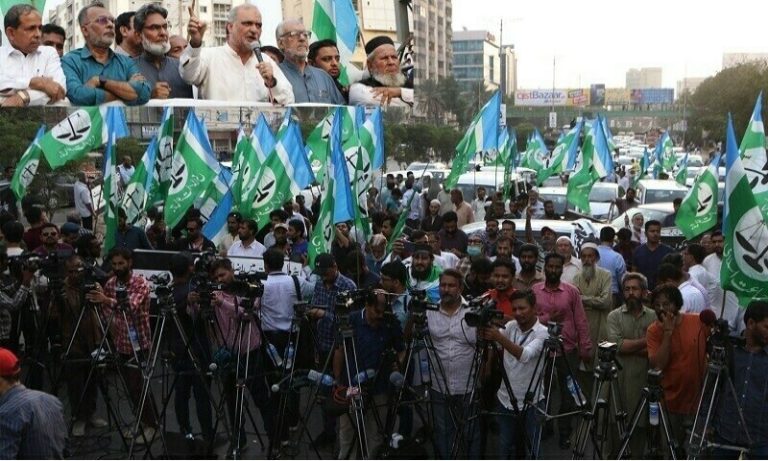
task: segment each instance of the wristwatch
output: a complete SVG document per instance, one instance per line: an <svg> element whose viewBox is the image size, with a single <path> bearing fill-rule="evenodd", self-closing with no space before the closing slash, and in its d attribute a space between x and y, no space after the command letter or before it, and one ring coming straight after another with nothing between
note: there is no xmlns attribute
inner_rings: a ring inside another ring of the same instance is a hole
<svg viewBox="0 0 768 461"><path fill-rule="evenodd" d="M104 75L100 75L99 78L99 88L104 89L107 79Z"/></svg>

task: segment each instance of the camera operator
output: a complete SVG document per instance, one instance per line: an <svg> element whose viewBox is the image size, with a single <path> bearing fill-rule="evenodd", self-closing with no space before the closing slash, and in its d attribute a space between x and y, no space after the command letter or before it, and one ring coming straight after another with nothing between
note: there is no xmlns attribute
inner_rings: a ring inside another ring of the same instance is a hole
<svg viewBox="0 0 768 461"><path fill-rule="evenodd" d="M447 382L443 382L443 376L434 369L430 369L432 386L430 393L434 418L434 437L436 457L440 459L449 459L458 428L464 427L464 403L472 389L467 388L474 379L470 376L476 344L476 328L468 326L463 318L470 309L464 302L462 296L463 278L460 272L454 269L446 269L439 277L440 305L439 311L427 310L427 326L434 345L436 355L442 366ZM459 454L459 458L479 459L481 434L477 429L471 434L466 434L467 452ZM449 404L457 420L453 421L448 408Z"/></svg>
<svg viewBox="0 0 768 461"><path fill-rule="evenodd" d="M185 345L176 328L166 327L171 335L171 350L174 356L173 367L177 375L174 402L176 416L181 432L189 441L194 438L190 422L189 403L192 392L194 392L195 406L203 437L208 446L214 437L211 406L206 388L211 387L208 379L203 380L196 372ZM210 352L210 345L207 337L204 320L188 315L188 300L194 265L192 257L188 252L173 254L170 259L170 271L173 278L171 287L173 299L179 321L195 357L204 370L211 361Z"/></svg>
<svg viewBox="0 0 768 461"><path fill-rule="evenodd" d="M393 319L385 319L387 300L384 292L377 290L368 290L365 299L365 307L361 310L352 311L349 315L350 324L354 332L354 351L348 348L346 352L349 362L345 364L345 352L340 344L336 349L333 360L333 369L336 382L349 386L356 384L350 381L349 372L356 361L359 373L371 369L377 372L370 389L370 397L365 404L366 411L365 424L369 452L372 456L384 440L378 423L385 420L387 408L388 377L396 364L385 362L387 350L394 349L397 353L398 364L404 359L404 343L400 323ZM355 435L354 414L340 417L339 430L340 459L349 459L354 447Z"/></svg>
<svg viewBox="0 0 768 461"><path fill-rule="evenodd" d="M496 259L491 265L492 269L491 274L491 281L494 288L488 291L489 298L494 300L498 309L504 313L504 322L510 322L514 317L514 311L512 308L511 297L516 291L528 289L514 277L516 272L514 263L509 259Z"/></svg>
<svg viewBox="0 0 768 461"><path fill-rule="evenodd" d="M504 348L503 361L503 371L507 374L513 394L517 401L514 405L505 385L500 386L497 395L496 412L501 414L498 416L499 430L499 455L505 459L522 459L526 457L525 445L531 448L531 458L537 458L538 448L531 445L538 439L537 434L541 426L536 416L537 409L532 405L521 415L516 415L517 410L523 411L523 402L530 383L538 380L536 373L537 360L543 348L544 341L548 336L547 328L538 321L536 309L536 297L530 289L511 292L509 296L510 310L514 319L507 322L505 328L486 327L481 332L482 338L499 343ZM533 395L532 403L537 406L544 397L543 389L532 389ZM528 443L523 443L522 437L527 437Z"/></svg>
<svg viewBox="0 0 768 461"><path fill-rule="evenodd" d="M328 253L321 253L315 259L314 273L321 278L315 284L312 299L312 305L319 307L308 310L308 314L312 318L317 319L317 333L316 340L317 354L320 368L324 365L327 357L332 353L336 331L335 306L337 295L342 292L355 290L356 286L353 281L342 275L339 271L334 257ZM334 442L336 437L336 417L324 412L324 430L315 440L315 446L320 446Z"/></svg>
<svg viewBox="0 0 768 461"><path fill-rule="evenodd" d="M306 290L308 285L304 279L284 273L285 254L277 248L270 248L263 255L265 270L268 274L264 284L264 291L261 301L260 310L262 327L266 340L275 347L281 357L286 359L295 305L303 299L302 290ZM288 436L287 428L295 426L298 420L299 404L299 397L297 393L289 399L288 403L286 424L281 425L281 434L268 434L271 440L280 435L279 442L286 441ZM270 398L268 411L263 417L273 419L272 426L279 410L280 393L273 393ZM295 358L311 349L311 344L293 344ZM282 371L270 361L266 359L265 366L266 371ZM308 329L301 336L307 338L311 337Z"/></svg>
<svg viewBox="0 0 768 461"><path fill-rule="evenodd" d="M545 258L544 269L546 281L535 284L532 289L536 297L539 319L543 324L552 321L562 323L562 336L565 356L558 356L555 361L560 391L561 401L560 414L572 411L575 404L567 388L566 380L568 376L568 367L575 375L579 366L579 362L592 363L592 346L589 333L589 327L578 289L572 285L560 280L564 262L563 257L556 253L549 253ZM571 424L572 416L566 416L558 419L559 445L562 450L570 447ZM525 246L521 255L521 262L525 255Z"/></svg>
<svg viewBox="0 0 768 461"><path fill-rule="evenodd" d="M267 433L272 433L272 417L266 413L266 404L268 396L268 389L263 375L257 376L263 361L259 350L262 340L258 327L254 325L255 318L250 320L244 327L239 342L238 335L240 321L246 312L240 297L223 291L214 291L212 302L217 322L216 333L218 349L214 356L229 357L224 364L226 371L224 378L224 392L230 415L230 422L235 428L237 373L238 353L240 354L241 376L247 372L248 380L246 384L251 393L253 399L261 413ZM226 286L231 284L235 279L232 264L229 259L216 259L210 266L209 274L216 283ZM198 293L191 292L189 298L190 315L196 315L199 309L200 297ZM241 448L245 447L245 429L241 426L239 435ZM248 363L247 371L243 364ZM254 299L254 306L258 303Z"/></svg>
<svg viewBox="0 0 768 461"><path fill-rule="evenodd" d="M697 409L699 392L702 386L704 374L706 370L706 339L708 332L698 315L682 313L683 300L681 292L676 286L669 284L661 284L652 291L651 304L658 318L647 329L647 348L650 367L663 371L662 383L665 403L670 419L670 426L679 447L683 447L685 436L685 428L691 426Z"/></svg>
<svg viewBox="0 0 768 461"><path fill-rule="evenodd" d="M627 272L621 282L624 304L618 308L610 312L607 317L607 341L617 344L617 355L622 366L618 371L618 386L622 401L625 405L624 410L631 416L641 397L641 393L647 379L648 362L647 343L647 329L656 319L655 311L645 305L648 293L647 280L644 275L636 272ZM642 458L645 448L646 436L644 431L636 431L630 442L631 454L637 459ZM646 427L648 418L640 418L638 427Z"/></svg>
<svg viewBox="0 0 768 461"><path fill-rule="evenodd" d="M66 275L63 286L64 290L59 302L53 302L51 315L59 320L64 344L72 344L67 360L72 363L65 363L63 375L67 385L69 403L72 412L77 412L72 431L72 436L79 437L84 435L87 422L97 428L105 427L107 422L95 416L97 391L97 375L92 378L87 389L85 388L90 366L90 353L98 347L102 336L97 312L83 303L83 293L89 283L96 283L87 279L83 266L83 261L78 255L72 255L65 261ZM86 309L78 327L77 323L83 309Z"/></svg>
<svg viewBox="0 0 768 461"><path fill-rule="evenodd" d="M733 383L739 400L735 403L727 386L722 386L718 410L713 424L715 431L714 442L749 447L749 459L768 459L768 393L768 336L768 303L764 301L752 301L745 310L744 319L746 327L744 331L745 345L734 346L731 366ZM716 450L711 457L720 459L736 458L737 451ZM748 432L752 442L751 446L747 445L742 428L737 408L742 410Z"/></svg>
<svg viewBox="0 0 768 461"><path fill-rule="evenodd" d="M122 360L124 378L133 403L135 413L138 414L143 382L143 371L140 367L126 366L136 355L140 364L144 363L151 348L151 333L149 319L150 291L148 282L140 275L134 274L132 270L132 251L126 248L118 247L111 249L108 256L114 274L106 283L103 289L98 285L85 295L88 301L102 305L102 317L106 323L112 315L114 310L118 309L111 323L111 332L116 351ZM139 436L137 441L142 442L151 440L154 436L157 428L154 412L149 408L151 399L146 399L142 413L143 437ZM134 436L130 427L123 433L126 438ZM136 341L132 341L131 335L135 335ZM125 319L121 313L125 312Z"/></svg>
<svg viewBox="0 0 768 461"><path fill-rule="evenodd" d="M31 299L31 284L35 274L22 265L17 273L11 274L7 273L8 265L8 258L6 247L0 243L0 347L6 348L12 351L18 352L18 341L20 332L18 330L19 318L29 316L30 312L22 312L24 307L28 307Z"/></svg>
<svg viewBox="0 0 768 461"><path fill-rule="evenodd" d="M383 265L381 269L381 283L384 290L393 295L391 303L392 305L392 311L400 323L401 327L404 329L408 314L408 303L410 296L406 289L408 275L405 265L400 261L393 261Z"/></svg>

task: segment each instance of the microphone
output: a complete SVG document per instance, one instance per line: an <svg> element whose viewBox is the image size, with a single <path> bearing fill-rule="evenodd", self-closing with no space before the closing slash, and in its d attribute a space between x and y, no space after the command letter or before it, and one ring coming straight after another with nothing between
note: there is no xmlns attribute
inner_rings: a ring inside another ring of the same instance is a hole
<svg viewBox="0 0 768 461"><path fill-rule="evenodd" d="M250 47L256 57L258 62L261 63L263 62L263 57L261 51L261 46L260 41L256 40L258 41L251 42Z"/></svg>
<svg viewBox="0 0 768 461"><path fill-rule="evenodd" d="M700 321L706 326L711 327L715 325L717 321L717 316L713 310L709 309L703 309L699 314Z"/></svg>

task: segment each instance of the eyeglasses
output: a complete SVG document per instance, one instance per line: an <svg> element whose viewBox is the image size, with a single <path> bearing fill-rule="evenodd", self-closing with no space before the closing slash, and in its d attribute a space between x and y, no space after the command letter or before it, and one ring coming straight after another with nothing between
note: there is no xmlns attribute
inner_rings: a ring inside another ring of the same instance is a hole
<svg viewBox="0 0 768 461"><path fill-rule="evenodd" d="M89 23L88 24L92 23L96 23L103 26L109 24L107 23L111 23L114 24L115 20L115 18L110 16L106 16L104 15L98 17Z"/></svg>
<svg viewBox="0 0 768 461"><path fill-rule="evenodd" d="M292 37L290 38L303 37L309 40L312 36L312 31L291 31L293 32L288 32L284 33L281 37Z"/></svg>

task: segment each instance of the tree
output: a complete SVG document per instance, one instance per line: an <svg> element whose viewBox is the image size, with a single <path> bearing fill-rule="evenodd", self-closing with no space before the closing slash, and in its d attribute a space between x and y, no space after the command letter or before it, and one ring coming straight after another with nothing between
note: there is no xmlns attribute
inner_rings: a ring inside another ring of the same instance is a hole
<svg viewBox="0 0 768 461"><path fill-rule="evenodd" d="M725 69L702 82L688 100L688 105L690 109L687 138L693 142L702 143L705 139L712 140L725 140L726 117L728 112L732 113L736 133L743 133L751 116L756 98L760 91L764 92L763 104L765 105L768 94L768 67L763 63L748 63Z"/></svg>
<svg viewBox="0 0 768 461"><path fill-rule="evenodd" d="M419 106L426 116L428 122L438 123L442 117L445 109L441 95L441 90L439 84L433 80L427 80L420 84L416 93Z"/></svg>

